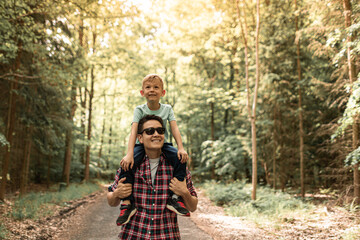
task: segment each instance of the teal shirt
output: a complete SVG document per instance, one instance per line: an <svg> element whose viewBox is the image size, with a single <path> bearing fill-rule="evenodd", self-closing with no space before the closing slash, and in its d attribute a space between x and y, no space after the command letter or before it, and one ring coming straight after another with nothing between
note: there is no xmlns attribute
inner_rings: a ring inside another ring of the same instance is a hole
<svg viewBox="0 0 360 240"><path fill-rule="evenodd" d="M154 111L150 110L147 105L147 104L140 105L135 108L134 113L133 121L131 122L136 122L138 123L141 118L147 115L155 115L161 117L163 121L164 125L166 129L165 134L165 142L168 142L168 138L169 132L167 129L167 122L168 122L176 120L175 117L174 112L171 106L172 105L165 104L161 104L160 102L160 107L158 110ZM137 142L138 144L138 139Z"/></svg>

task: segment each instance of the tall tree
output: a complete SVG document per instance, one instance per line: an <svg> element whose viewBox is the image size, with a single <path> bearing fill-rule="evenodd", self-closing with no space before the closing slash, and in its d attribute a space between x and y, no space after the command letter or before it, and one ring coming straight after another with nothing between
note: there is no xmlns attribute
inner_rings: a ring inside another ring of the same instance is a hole
<svg viewBox="0 0 360 240"><path fill-rule="evenodd" d="M353 34L350 34L348 31L346 40L347 42L347 56L348 74L350 81L351 86L356 80L356 71L354 63L354 56L352 56L352 47L351 45L354 40ZM356 163L353 167L354 197L357 204L360 204L360 184L359 163ZM343 0L345 23L347 30L351 27L352 23L352 6L350 0ZM352 150L356 150L360 144L359 143L359 125L357 121L357 117L355 114L352 126Z"/></svg>
<svg viewBox="0 0 360 240"><path fill-rule="evenodd" d="M298 105L299 135L299 144L300 166L300 179L301 191L301 195L304 199L305 194L304 179L304 141L303 134L304 136L303 123L302 98L302 91L301 82L302 78L301 74L300 49L300 36L297 36L295 41L296 41L297 64L298 86ZM294 1L295 9L295 25L296 29L295 34L299 34L299 20L298 7L297 0Z"/></svg>
<svg viewBox="0 0 360 240"><path fill-rule="evenodd" d="M12 82L11 80L10 87L9 100L7 120L6 137L8 144L5 145L5 155L3 159L2 168L2 179L0 187L0 200L4 200L6 191L7 178L11 153L11 147L13 147L13 135L15 124L16 113L16 109L17 93L19 77L15 75L15 76ZM16 72L20 67L20 62L22 50L22 44L19 40L18 45L18 50L17 57L14 63L13 68L13 72Z"/></svg>
<svg viewBox="0 0 360 240"><path fill-rule="evenodd" d="M91 138L92 122L92 118L94 91L94 87L95 75L94 70L95 72L95 66L93 65L91 66L90 87L89 99L88 120L88 125L87 138L88 142L86 148L85 170L84 175L84 180L87 181L89 180L89 174L90 156ZM93 52L95 56L96 48L96 39L97 37L96 28L93 28L92 38L93 42Z"/></svg>
<svg viewBox="0 0 360 240"><path fill-rule="evenodd" d="M260 23L260 0L257 0L256 3L256 35L255 33L256 38L255 42L256 56L256 76L254 93L252 105L252 111L250 115L249 113L249 117L251 121L252 143L252 200L256 200L256 196L257 174L257 156L256 141L257 143L256 136L256 112L257 100L258 90L260 75L259 49L259 45ZM246 90L249 92L249 89Z"/></svg>

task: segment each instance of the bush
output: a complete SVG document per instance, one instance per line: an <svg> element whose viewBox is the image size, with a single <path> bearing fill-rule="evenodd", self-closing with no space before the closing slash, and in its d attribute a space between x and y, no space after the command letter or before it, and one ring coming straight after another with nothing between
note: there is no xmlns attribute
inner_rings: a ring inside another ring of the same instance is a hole
<svg viewBox="0 0 360 240"><path fill-rule="evenodd" d="M100 186L92 183L86 184L73 184L68 187L63 191L59 192L30 193L22 197L15 201L11 214L13 218L18 219L24 219L26 218L37 219L44 216L48 216L52 214L54 210L53 205L64 205L68 201L78 199L90 194L96 191L100 190Z"/></svg>
<svg viewBox="0 0 360 240"><path fill-rule="evenodd" d="M208 197L214 202L219 205L224 205L226 211L229 215L241 217L245 217L252 220L257 223L270 220L278 222L287 221L293 218L298 214L304 213L312 209L312 205L311 205L286 193L275 191L266 187L257 187L257 199L253 201L251 198L251 185L244 182L235 181L234 183L227 184L211 181L204 184L203 186Z"/></svg>

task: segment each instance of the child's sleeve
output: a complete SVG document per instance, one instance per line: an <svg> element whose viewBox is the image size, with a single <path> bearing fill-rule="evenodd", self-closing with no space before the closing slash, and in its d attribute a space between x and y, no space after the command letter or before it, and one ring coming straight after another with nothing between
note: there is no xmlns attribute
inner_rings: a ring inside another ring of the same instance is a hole
<svg viewBox="0 0 360 240"><path fill-rule="evenodd" d="M132 123L135 122L137 122L137 124L142 117L142 110L138 107L136 107L134 111L134 114Z"/></svg>
<svg viewBox="0 0 360 240"><path fill-rule="evenodd" d="M169 109L170 107L169 112L168 121L170 122L171 121L175 121L176 120L173 109L169 104Z"/></svg>

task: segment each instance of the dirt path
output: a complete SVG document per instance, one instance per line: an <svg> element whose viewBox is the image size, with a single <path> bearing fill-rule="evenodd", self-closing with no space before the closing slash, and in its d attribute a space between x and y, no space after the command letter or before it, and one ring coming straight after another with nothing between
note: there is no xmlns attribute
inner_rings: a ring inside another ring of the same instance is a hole
<svg viewBox="0 0 360 240"><path fill-rule="evenodd" d="M306 240L310 239L315 240L329 240L342 239L341 235L348 227L359 227L360 213L352 214L345 211L335 208L330 209L322 207L315 209L313 213L313 218L305 220L300 216L289 221L284 221L280 228L276 228L268 226L258 226L250 222L243 218L237 217L227 216L224 212L223 208L216 206L198 189L198 197L199 201L198 208L189 218L179 217L179 224L182 240L274 240L283 239ZM62 226L63 230L58 232L52 239L71 240L116 240L119 232L120 228L115 225L115 220L119 212L119 208L112 208L108 206L106 199L106 193L104 192L90 199L89 203L80 206L70 218ZM351 240L359 240L360 237L354 236Z"/></svg>
<svg viewBox="0 0 360 240"><path fill-rule="evenodd" d="M93 202L87 206L80 208L74 216L72 216L72 224L69 225L71 229L67 229L68 231L58 234L57 239L70 240L116 240L121 228L116 226L115 221L119 213L119 209L110 207L108 206L105 193L96 197ZM212 237L197 227L191 218L178 217L181 236L182 240L193 240L195 235L197 240L209 240L213 239Z"/></svg>

